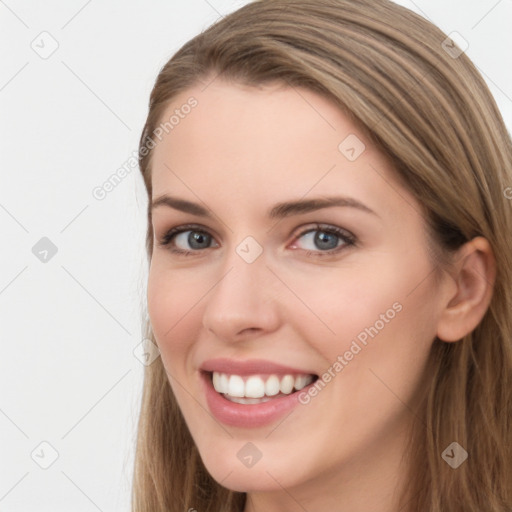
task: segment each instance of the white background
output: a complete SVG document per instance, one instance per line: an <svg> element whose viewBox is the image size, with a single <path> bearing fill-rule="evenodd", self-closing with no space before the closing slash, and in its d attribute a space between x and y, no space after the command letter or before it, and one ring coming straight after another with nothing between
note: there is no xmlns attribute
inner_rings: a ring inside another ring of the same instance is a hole
<svg viewBox="0 0 512 512"><path fill-rule="evenodd" d="M138 1L107 0L37 1L0 0L0 157L0 227L2 248L0 255L0 508L1 512L129 511L135 429L144 367L133 353L141 341L141 313L145 299L146 263L144 249L146 201L142 180L136 167L101 201L91 194L135 154L147 111L149 95L159 69L182 44L225 14L249 2L224 0ZM512 125L512 67L510 62L512 5L510 0L449 1L445 0L405 0L398 2L429 18L447 34L455 30L470 43L466 52L483 73L510 129ZM45 236L57 247L57 253L44 263L33 254L32 247ZM44 60L30 45L46 51L58 43L57 51ZM40 467L51 462L54 449L59 455L47 469Z"/></svg>

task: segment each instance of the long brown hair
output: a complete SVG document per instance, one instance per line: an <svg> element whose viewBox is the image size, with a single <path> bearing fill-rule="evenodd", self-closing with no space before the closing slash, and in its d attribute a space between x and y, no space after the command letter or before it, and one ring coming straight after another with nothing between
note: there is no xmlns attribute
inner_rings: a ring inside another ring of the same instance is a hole
<svg viewBox="0 0 512 512"><path fill-rule="evenodd" d="M387 0L258 0L225 17L185 44L161 69L151 94L148 117L140 140L140 166L149 199L151 195L151 149L155 143L155 132L170 101L178 94L205 80L228 79L248 86L276 82L309 89L331 99L392 160L398 177L423 207L439 269L446 263L445 256L479 234L489 241L496 260L497 274L490 306L477 328L455 344L433 340L415 425L407 448L411 465L405 507L424 512L511 512L512 500L512 201L507 193L512 185L512 142L491 93L470 59L453 44L442 31L416 14ZM132 512L183 512L191 508L201 512L240 512L247 495L226 489L213 480L204 467L174 397L160 358L146 368L137 438L132 501ZM444 461L441 453L455 440L468 452L468 459L455 470ZM147 254L152 257L153 235L150 211L148 207ZM145 337L155 341L149 322L145 319Z"/></svg>

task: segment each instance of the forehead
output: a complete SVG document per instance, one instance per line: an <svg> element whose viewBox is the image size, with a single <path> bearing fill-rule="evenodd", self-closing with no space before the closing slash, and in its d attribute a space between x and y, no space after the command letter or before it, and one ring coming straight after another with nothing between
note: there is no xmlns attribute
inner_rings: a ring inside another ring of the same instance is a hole
<svg viewBox="0 0 512 512"><path fill-rule="evenodd" d="M294 145L294 141L310 142L308 148L316 147L315 138L328 136L331 147L344 132L356 132L355 128L329 100L308 90L286 87L279 85L260 87L250 87L216 80L205 88L195 87L183 92L173 100L162 116L162 122L175 118L162 137L170 140L171 145L179 146L185 141L187 146L228 149L242 148L246 151L252 146L256 153L260 144L267 146L279 144L288 149L292 148L297 152L301 148ZM193 98L197 105L192 109L185 107ZM181 110L189 112L180 115Z"/></svg>
<svg viewBox="0 0 512 512"><path fill-rule="evenodd" d="M379 187L385 200L386 191L382 189L382 179L393 180L391 164L358 127L351 122L335 104L328 99L307 89L284 86L280 84L258 88L214 80L209 86L199 85L180 93L166 109L161 119L162 133L153 151L152 162L153 197L166 193L180 194L195 201L198 197L223 192L230 197L230 201L261 201L275 197L301 197L307 194L336 192L357 195L363 200ZM388 194L397 195L388 185Z"/></svg>

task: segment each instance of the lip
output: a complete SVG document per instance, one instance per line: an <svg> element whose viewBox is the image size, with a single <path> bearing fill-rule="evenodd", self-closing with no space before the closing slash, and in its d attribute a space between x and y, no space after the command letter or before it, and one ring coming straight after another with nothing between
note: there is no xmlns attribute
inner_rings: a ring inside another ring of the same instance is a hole
<svg viewBox="0 0 512 512"><path fill-rule="evenodd" d="M307 391L317 381L314 381L302 389L285 396L281 396L259 404L241 404L233 402L225 398L214 389L211 377L211 372L216 371L238 375L259 374L269 373L274 374L313 374L309 372L261 360L242 361L236 362L226 359L217 359L204 362L199 372L208 407L213 416L222 423L231 426L245 428L256 428L271 424L286 415L295 407L299 405L299 394Z"/></svg>
<svg viewBox="0 0 512 512"><path fill-rule="evenodd" d="M210 411L217 420L227 425L244 428L254 428L264 426L276 421L288 413L295 407L299 405L298 397L299 393L306 392L310 386L314 385L314 382L299 391L294 392L289 395L283 396L258 404L241 404L229 401L216 391L211 380L210 373L204 372L200 372L208 407Z"/></svg>
<svg viewBox="0 0 512 512"><path fill-rule="evenodd" d="M274 363L270 361L261 359L239 360L224 358L215 358L203 362L199 369L205 372L217 372L245 376L253 374L275 374L280 375L293 374L291 375L305 374L318 375L306 369L299 369Z"/></svg>

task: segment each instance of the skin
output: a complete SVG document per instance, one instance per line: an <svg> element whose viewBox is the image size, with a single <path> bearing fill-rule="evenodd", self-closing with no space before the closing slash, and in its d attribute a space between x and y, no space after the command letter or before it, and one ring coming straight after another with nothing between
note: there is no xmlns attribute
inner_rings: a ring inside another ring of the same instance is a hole
<svg viewBox="0 0 512 512"><path fill-rule="evenodd" d="M192 95L199 104L154 147L152 159L153 200L167 193L208 207L214 214L212 220L161 205L153 210L154 245L148 284L148 313L169 381L206 468L219 483L233 490L249 492L245 512L322 510L379 512L396 511L398 495L407 472L403 454L406 433L416 415L416 397L427 358L436 334L446 342L456 341L478 324L490 300L493 275L493 258L485 238L476 239L459 250L452 270L434 281L424 223L418 202L398 183L392 165L330 101L310 91L281 86L249 87L217 80L207 87L196 85L173 99L165 115L165 120ZM287 418L264 427L247 429L222 425L209 413L197 369L204 360L215 357L266 359L323 374L365 329L373 325L397 302L401 309L309 403L297 406ZM354 197L375 211L375 215L352 207L332 207L275 220L268 219L265 212L279 201L335 195ZM188 223L198 224L213 237L199 249L189 246L186 233L173 241L182 249L196 252L189 256L171 253L171 247L157 244L170 228ZM332 235L340 251L328 256L316 256L326 250L314 242L315 222L342 228L356 237L356 246L346 246L341 238ZM249 235L264 249L252 264L241 258L235 248ZM355 134L367 148L352 162L337 147L350 134ZM263 455L251 469L244 466L237 457L238 450L250 440Z"/></svg>

